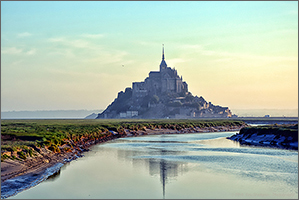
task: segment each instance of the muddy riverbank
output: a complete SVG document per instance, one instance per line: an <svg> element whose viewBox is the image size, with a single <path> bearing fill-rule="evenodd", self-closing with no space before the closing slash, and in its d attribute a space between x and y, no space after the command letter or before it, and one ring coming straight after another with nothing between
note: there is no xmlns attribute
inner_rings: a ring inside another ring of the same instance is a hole
<svg viewBox="0 0 299 200"><path fill-rule="evenodd" d="M15 194L9 190L14 187L24 187L24 185L11 185L10 180L20 177L26 177L30 180L35 184L39 184L34 181L34 176L40 182L46 179L50 176L58 171L64 164L80 157L84 151L88 151L92 145L101 143L109 141L117 138L124 137L133 137L145 135L173 134L196 133L216 132L231 131L239 131L243 127L248 125L244 125L240 126L223 126L207 127L201 128L199 127L187 128L179 130L158 128L159 129L145 129L136 131L125 129L121 134L117 132L112 131L104 137L91 140L84 140L84 138L76 142L71 141L71 146L66 144L60 147L61 151L59 153L55 153L46 148L37 149L39 153L35 156L29 157L25 160L17 160L5 159L1 164L1 189L2 193L1 195L5 198ZM25 186L29 188L35 185L29 185ZM51 169L52 166L53 170L47 171L47 169ZM63 151L63 149L68 149L67 151ZM13 190L17 191L16 188Z"/></svg>

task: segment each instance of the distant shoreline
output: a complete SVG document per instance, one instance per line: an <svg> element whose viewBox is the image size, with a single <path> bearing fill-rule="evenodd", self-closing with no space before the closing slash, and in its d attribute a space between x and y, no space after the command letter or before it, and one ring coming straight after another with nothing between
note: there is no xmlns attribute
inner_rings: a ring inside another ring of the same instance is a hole
<svg viewBox="0 0 299 200"><path fill-rule="evenodd" d="M184 119L176 118L178 119L172 118L169 119L172 120L240 120L246 122L255 122L253 123L260 122L270 122L272 123L273 121L282 122L290 122L298 121L298 117L238 117L234 118L194 118ZM77 117L68 117L70 118L62 117L55 117L41 118L37 118L31 117L33 118L1 118L1 120L102 120L100 119L89 119ZM131 120L129 119L136 120L159 120L159 119L150 119L144 118L146 119L140 118L121 118L121 120ZM105 119L103 120L109 120L109 118ZM165 119L160 119L162 120L168 120L164 118Z"/></svg>
<svg viewBox="0 0 299 200"><path fill-rule="evenodd" d="M83 109L79 110L48 110L28 111L1 111L1 119L82 119L89 115L93 113L99 113L103 111L104 110L99 109L91 110L86 110Z"/></svg>
<svg viewBox="0 0 299 200"><path fill-rule="evenodd" d="M235 119L237 119L243 121L247 123L261 124L262 123L272 123L270 124L279 123L277 124L286 123L298 123L298 117L239 117Z"/></svg>
<svg viewBox="0 0 299 200"><path fill-rule="evenodd" d="M82 119L94 113L97 114L103 112L103 109L89 109L91 110L83 109L78 110L44 110L28 111L24 110L18 111L1 111L1 119ZM272 118L289 118L298 117L298 109L232 109L232 112L237 115L241 118L264 118L265 115L269 115L271 119Z"/></svg>

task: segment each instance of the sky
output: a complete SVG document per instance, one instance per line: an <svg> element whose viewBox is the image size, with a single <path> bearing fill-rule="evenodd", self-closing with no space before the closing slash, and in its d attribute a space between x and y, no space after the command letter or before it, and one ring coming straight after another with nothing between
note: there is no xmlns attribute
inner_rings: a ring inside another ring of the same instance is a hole
<svg viewBox="0 0 299 200"><path fill-rule="evenodd" d="M128 87L132 87L132 82L144 81L150 71L158 71L162 56L162 43L165 47L165 59L168 66L177 69L178 73L188 84L189 91L194 95L203 96L205 100L216 105L229 107L234 113L234 109L298 109L298 1L292 1L142 1L23 1L1 1L1 111L40 110L55 110L104 109L117 97L117 93Z"/></svg>

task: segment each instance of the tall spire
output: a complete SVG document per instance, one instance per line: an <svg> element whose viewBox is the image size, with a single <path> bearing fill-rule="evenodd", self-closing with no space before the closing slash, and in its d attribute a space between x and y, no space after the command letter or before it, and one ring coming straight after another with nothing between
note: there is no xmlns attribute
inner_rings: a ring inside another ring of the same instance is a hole
<svg viewBox="0 0 299 200"><path fill-rule="evenodd" d="M164 44L161 45L163 45L162 56L162 60L165 60L164 49Z"/></svg>
<svg viewBox="0 0 299 200"><path fill-rule="evenodd" d="M163 45L162 52L162 60L160 66L160 71L167 68L167 65L165 61L164 48L164 44L161 45Z"/></svg>

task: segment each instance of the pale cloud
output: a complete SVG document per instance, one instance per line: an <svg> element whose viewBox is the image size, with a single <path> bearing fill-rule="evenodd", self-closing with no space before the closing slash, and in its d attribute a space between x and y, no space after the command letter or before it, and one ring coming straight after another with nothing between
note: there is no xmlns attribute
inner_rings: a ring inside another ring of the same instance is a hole
<svg viewBox="0 0 299 200"><path fill-rule="evenodd" d="M48 52L49 55L60 55L66 57L70 57L68 58L72 57L76 57L75 56L71 49L57 49L54 51Z"/></svg>
<svg viewBox="0 0 299 200"><path fill-rule="evenodd" d="M61 37L58 37L54 38L49 38L48 41L51 42L64 42L65 40L65 38Z"/></svg>
<svg viewBox="0 0 299 200"><path fill-rule="evenodd" d="M125 61L123 57L129 54L125 51L113 50L108 50L102 46L94 43L87 40L74 38L58 37L48 39L49 42L56 44L60 44L60 46L54 46L52 51L48 54L62 55L68 57L72 57L79 60L81 62L88 63L92 64L97 63L102 65L112 63L119 63L128 64L132 61Z"/></svg>
<svg viewBox="0 0 299 200"><path fill-rule="evenodd" d="M298 57L290 56L270 56L258 55L246 53L240 53L224 51L220 51L208 49L204 46L206 45L200 45L197 44L193 45L182 45L181 48L184 49L188 49L189 52L199 54L205 56L209 56L218 57L218 62L219 60L226 61L224 60L230 61L233 59L237 59L256 60L254 61L260 60L276 62L283 61L297 61L298 63Z"/></svg>
<svg viewBox="0 0 299 200"><path fill-rule="evenodd" d="M54 43L59 43L68 47L75 48L95 49L95 45L92 43L88 41L81 39L73 39L61 37L58 37L54 38L49 38L48 41Z"/></svg>
<svg viewBox="0 0 299 200"><path fill-rule="evenodd" d="M5 48L1 48L1 54L21 54L23 50L19 48L13 47L5 47L7 48L3 47Z"/></svg>
<svg viewBox="0 0 299 200"><path fill-rule="evenodd" d="M82 34L81 36L86 38L97 39L105 37L104 36L104 34Z"/></svg>
<svg viewBox="0 0 299 200"><path fill-rule="evenodd" d="M232 58L245 60L258 61L276 62L285 61L290 61L294 62L297 61L298 63L298 57L290 56L268 56L258 55L239 53L229 52L207 51L211 53L209 55L214 56L228 58ZM208 55L209 54L202 54L204 55Z"/></svg>
<svg viewBox="0 0 299 200"><path fill-rule="evenodd" d="M297 16L298 18L298 7L296 6L297 7L290 8L290 9L283 12L282 11L282 15L286 15L289 16L287 15L293 16Z"/></svg>
<svg viewBox="0 0 299 200"><path fill-rule="evenodd" d="M82 54L83 51L82 50L87 50L90 52L96 51L94 50L100 47L95 47L95 45L85 40L79 39L73 39L62 37L56 37L54 38L50 38L49 37L48 42L55 44L57 44L60 46L55 46L51 47L52 50L47 54L54 55L61 55L67 57L76 57L79 55L75 51L79 49L80 49Z"/></svg>
<svg viewBox="0 0 299 200"><path fill-rule="evenodd" d="M17 55L35 55L36 53L36 49L25 50L20 48L14 47L5 47L7 48L2 48L1 50L1 54Z"/></svg>
<svg viewBox="0 0 299 200"><path fill-rule="evenodd" d="M32 34L28 32L25 32L17 34L17 37L20 38L32 36Z"/></svg>
<svg viewBox="0 0 299 200"><path fill-rule="evenodd" d="M187 52L198 53L202 55L206 55L208 56L215 55L216 53L215 51L209 50L204 47L207 45L199 44L183 44L185 45L181 45L180 48L181 48L183 52Z"/></svg>
<svg viewBox="0 0 299 200"><path fill-rule="evenodd" d="M88 78L93 77L100 78L100 75L96 73L90 72L84 71L86 72L78 72L73 70L71 71L65 69L59 68L61 69L53 68L47 68L46 70L50 73L55 75L55 76L59 75L72 77L77 78L90 77Z"/></svg>
<svg viewBox="0 0 299 200"><path fill-rule="evenodd" d="M105 66L109 64L113 64L119 66L126 65L134 63L134 61L130 60L124 58L128 53L124 51L113 51L101 50L97 52L96 53L94 56L81 59L81 60L79 61L84 62L87 64L91 64L99 66L97 67L104 66Z"/></svg>
<svg viewBox="0 0 299 200"><path fill-rule="evenodd" d="M234 60L231 58L218 58L220 59L215 59L214 62L219 63L226 63L231 62Z"/></svg>
<svg viewBox="0 0 299 200"><path fill-rule="evenodd" d="M36 49L32 49L28 51L27 50L26 55L35 55L36 53Z"/></svg>
<svg viewBox="0 0 299 200"><path fill-rule="evenodd" d="M176 64L188 62L190 60L188 59L179 58L175 58L173 59L167 59L168 66L169 65L175 67L176 65Z"/></svg>
<svg viewBox="0 0 299 200"><path fill-rule="evenodd" d="M16 66L22 64L23 64L24 61L22 60L19 60L12 62L12 65Z"/></svg>
<svg viewBox="0 0 299 200"><path fill-rule="evenodd" d="M88 42L84 40L76 39L78 40L72 40L68 41L67 45L68 43L68 45L74 47L74 48L78 48L93 49L94 47L94 45L89 42Z"/></svg>
<svg viewBox="0 0 299 200"><path fill-rule="evenodd" d="M161 45L161 43L154 42L140 41L136 41L137 44L144 46L153 46L151 47Z"/></svg>
<svg viewBox="0 0 299 200"><path fill-rule="evenodd" d="M204 47L204 45L196 44L183 44L185 45L181 45L180 48L184 49L188 49L191 50L189 49L202 50Z"/></svg>

